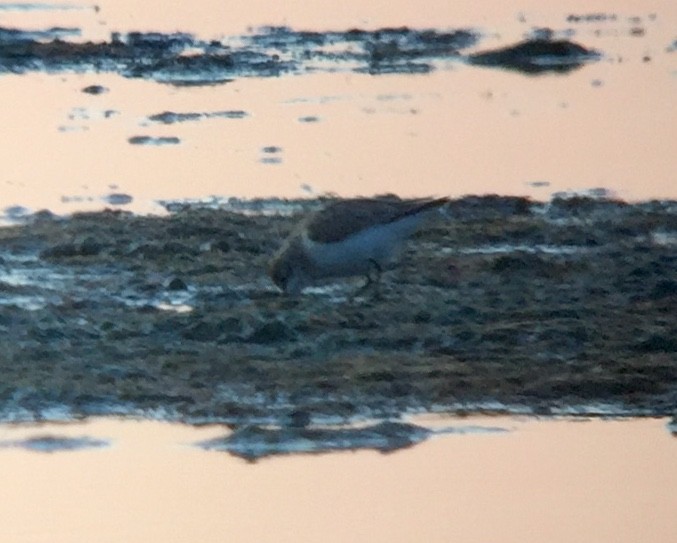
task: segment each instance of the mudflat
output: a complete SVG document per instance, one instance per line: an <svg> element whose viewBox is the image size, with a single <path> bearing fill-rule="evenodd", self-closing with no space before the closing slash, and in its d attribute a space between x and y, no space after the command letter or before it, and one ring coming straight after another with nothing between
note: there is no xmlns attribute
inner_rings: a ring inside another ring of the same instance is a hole
<svg viewBox="0 0 677 543"><path fill-rule="evenodd" d="M152 217L111 210L61 217L39 212L0 232L0 415L6 420L72 417L121 413L197 422L309 421L363 415L392 416L422 408L465 413L483 412L671 414L677 404L677 203L670 201L628 203L604 197L562 196L545 203L514 197L485 196L452 200L446 213L432 221L408 242L392 269L383 274L379 290L357 294L360 280L315 287L297 298L280 294L266 275L267 261L303 214L324 203L318 200L214 206L186 205L171 207L168 216Z"/></svg>

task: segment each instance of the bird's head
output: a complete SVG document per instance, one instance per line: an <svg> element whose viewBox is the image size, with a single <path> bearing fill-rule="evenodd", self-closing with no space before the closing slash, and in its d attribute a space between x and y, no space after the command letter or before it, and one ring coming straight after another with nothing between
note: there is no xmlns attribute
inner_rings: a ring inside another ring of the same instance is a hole
<svg viewBox="0 0 677 543"><path fill-rule="evenodd" d="M282 249L271 261L269 267L269 274L274 283L284 292L287 294L295 295L299 294L306 285L305 276L301 267L294 257L294 251L286 250Z"/></svg>

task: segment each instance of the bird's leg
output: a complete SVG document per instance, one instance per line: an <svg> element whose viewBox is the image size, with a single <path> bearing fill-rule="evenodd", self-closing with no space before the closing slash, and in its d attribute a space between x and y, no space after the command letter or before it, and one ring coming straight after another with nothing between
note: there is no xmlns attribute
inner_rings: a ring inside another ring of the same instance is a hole
<svg viewBox="0 0 677 543"><path fill-rule="evenodd" d="M368 271L367 276L367 285L371 284L378 285L380 282L381 275L382 273L382 269L379 263L375 259L370 259L369 262L371 267L369 272L375 272L373 277Z"/></svg>
<svg viewBox="0 0 677 543"><path fill-rule="evenodd" d="M375 259L370 259L369 262L370 267L366 275L366 281L364 285L358 289L355 295L360 295L364 293L368 290L372 290L375 297L379 297L379 292L378 288L382 272L382 269L379 263Z"/></svg>

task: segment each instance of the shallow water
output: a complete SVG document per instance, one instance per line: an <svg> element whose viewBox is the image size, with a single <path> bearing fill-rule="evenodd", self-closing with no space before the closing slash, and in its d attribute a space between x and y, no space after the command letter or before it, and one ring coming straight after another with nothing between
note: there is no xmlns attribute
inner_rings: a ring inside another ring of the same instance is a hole
<svg viewBox="0 0 677 543"><path fill-rule="evenodd" d="M167 7L164 1L101 0L97 7L56 2L0 5L0 26L32 32L35 39L61 38L75 43L112 40L112 32L184 32L234 48L251 42L265 24L321 33L403 26L446 32L467 28L478 36L477 42L452 58L434 58L425 70L366 73L347 61L310 64L294 75L250 75L203 85L178 86L110 71L52 70L0 75L0 113L3 172L0 182L0 223L14 222L44 207L59 214L108 207L161 215L190 199L221 204L231 197L306 197L331 192L344 196L390 192L403 196L485 194L522 195L545 201L560 191L584 191L631 200L677 198L674 180L677 111L674 107L677 3L662 0L576 3L446 1L373 3L351 0L337 3L204 0ZM193 428L162 423L103 419L84 424L0 427L0 539L13 542L156 541L458 541L469 542L672 541L677 539L675 439L665 431L665 420L588 421L584 422L499 419L425 421L429 425L492 425L510 429L435 437L387 456L373 451L265 459L254 464L196 444L226 435L224 427ZM3 249L0 262L2 326L13 333L37 332L27 340L48 370L37 377L44 390L21 378L10 398L10 412L59 418L73 413L59 403L63 395L83 408L105 396L73 395L73 366L65 354L64 375L54 376L53 353L68 348L71 340L49 318L32 328L30 317L14 326L14 316L53 307L72 309L78 330L72 341L87 343L89 322L77 313L93 298L136 315L134 308L190 312L214 294L206 288L166 292L172 276L151 275L134 285L118 269L45 265L30 244ZM601 58L567 74L528 75L469 64L467 55L535 36L543 28L601 53ZM656 366L668 376L674 351L668 311L656 330L650 320L638 323L628 337L643 351L658 351ZM566 245L486 243L468 249L468 255L541 254L571 257L589 249ZM97 347L84 357L90 375L103 371L118 394L117 380L130 387L126 394L160 405L174 398L132 389L140 374L85 358L101 350ZM111 320L100 337L114 347L138 331ZM650 243L671 249L675 233L659 223ZM651 291L667 308L672 282ZM569 332L552 340L568 357ZM269 412L273 402L252 385L255 396ZM238 398L224 385L217 400ZM608 412L619 414L625 406L613 404ZM488 410L485 403L460 407Z"/></svg>
<svg viewBox="0 0 677 543"><path fill-rule="evenodd" d="M80 542L215 541L328 541L527 542L673 541L677 535L674 505L677 501L677 441L667 432L665 419L597 420L546 420L499 418L445 418L426 415L415 422L433 427L503 427L508 432L477 432L439 436L411 448L385 455L371 451L288 457L249 463L222 452L204 451L193 444L226 433L223 427L194 428L163 423L103 419L81 424L0 427L2 442L46 435L94 438L111 442L104 448L96 441L88 448L49 453L13 447L0 449L0 473L4 497L0 504L0 538L17 543L45 541L76 543Z"/></svg>
<svg viewBox="0 0 677 543"><path fill-rule="evenodd" d="M253 39L255 53L286 54L251 38L265 25L284 25L292 31L341 31L405 26L438 31L469 30L478 37L476 45L461 50L462 56L437 57L425 73L360 73L341 60L303 69L295 75L236 77L228 83L178 87L108 72L33 72L0 76L0 98L14 106L0 111L3 177L0 181L0 208L10 208L6 215L45 208L60 212L115 206L142 212L163 212L156 200L220 197L303 196L333 192L344 196L393 192L401 195L490 193L526 195L546 200L555 192L603 187L624 199L676 198L674 179L677 112L672 106L675 82L674 24L675 4L656 0L649 2L596 2L581 9L575 2L547 8L529 0L506 7L490 2L433 3L423 11L404 1L392 6L351 3L327 10L304 2L240 4L203 1L157 18L158 3L101 2L96 10L84 4L77 9L48 9L41 2L30 9L0 9L0 26L33 31L57 27L79 31L70 41L111 40L111 33L132 31L185 32L233 47ZM566 38L602 53L600 59L570 73L533 76L466 64L464 54L513 43L548 27L556 38ZM176 113L183 122L168 123L151 120L164 112ZM99 86L104 92L82 91Z"/></svg>

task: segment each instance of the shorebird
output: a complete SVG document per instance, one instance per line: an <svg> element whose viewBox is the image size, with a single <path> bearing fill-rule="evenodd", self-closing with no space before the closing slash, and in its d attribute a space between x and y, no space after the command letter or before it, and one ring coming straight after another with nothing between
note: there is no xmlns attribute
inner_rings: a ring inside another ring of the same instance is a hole
<svg viewBox="0 0 677 543"><path fill-rule="evenodd" d="M336 201L310 216L295 229L270 262L269 273L275 284L287 294L298 294L306 287L318 282L345 277L364 275L367 280L366 287L379 281L382 269L393 257L402 244L419 226L429 213L447 202L447 198L431 198L407 200L356 198Z"/></svg>

